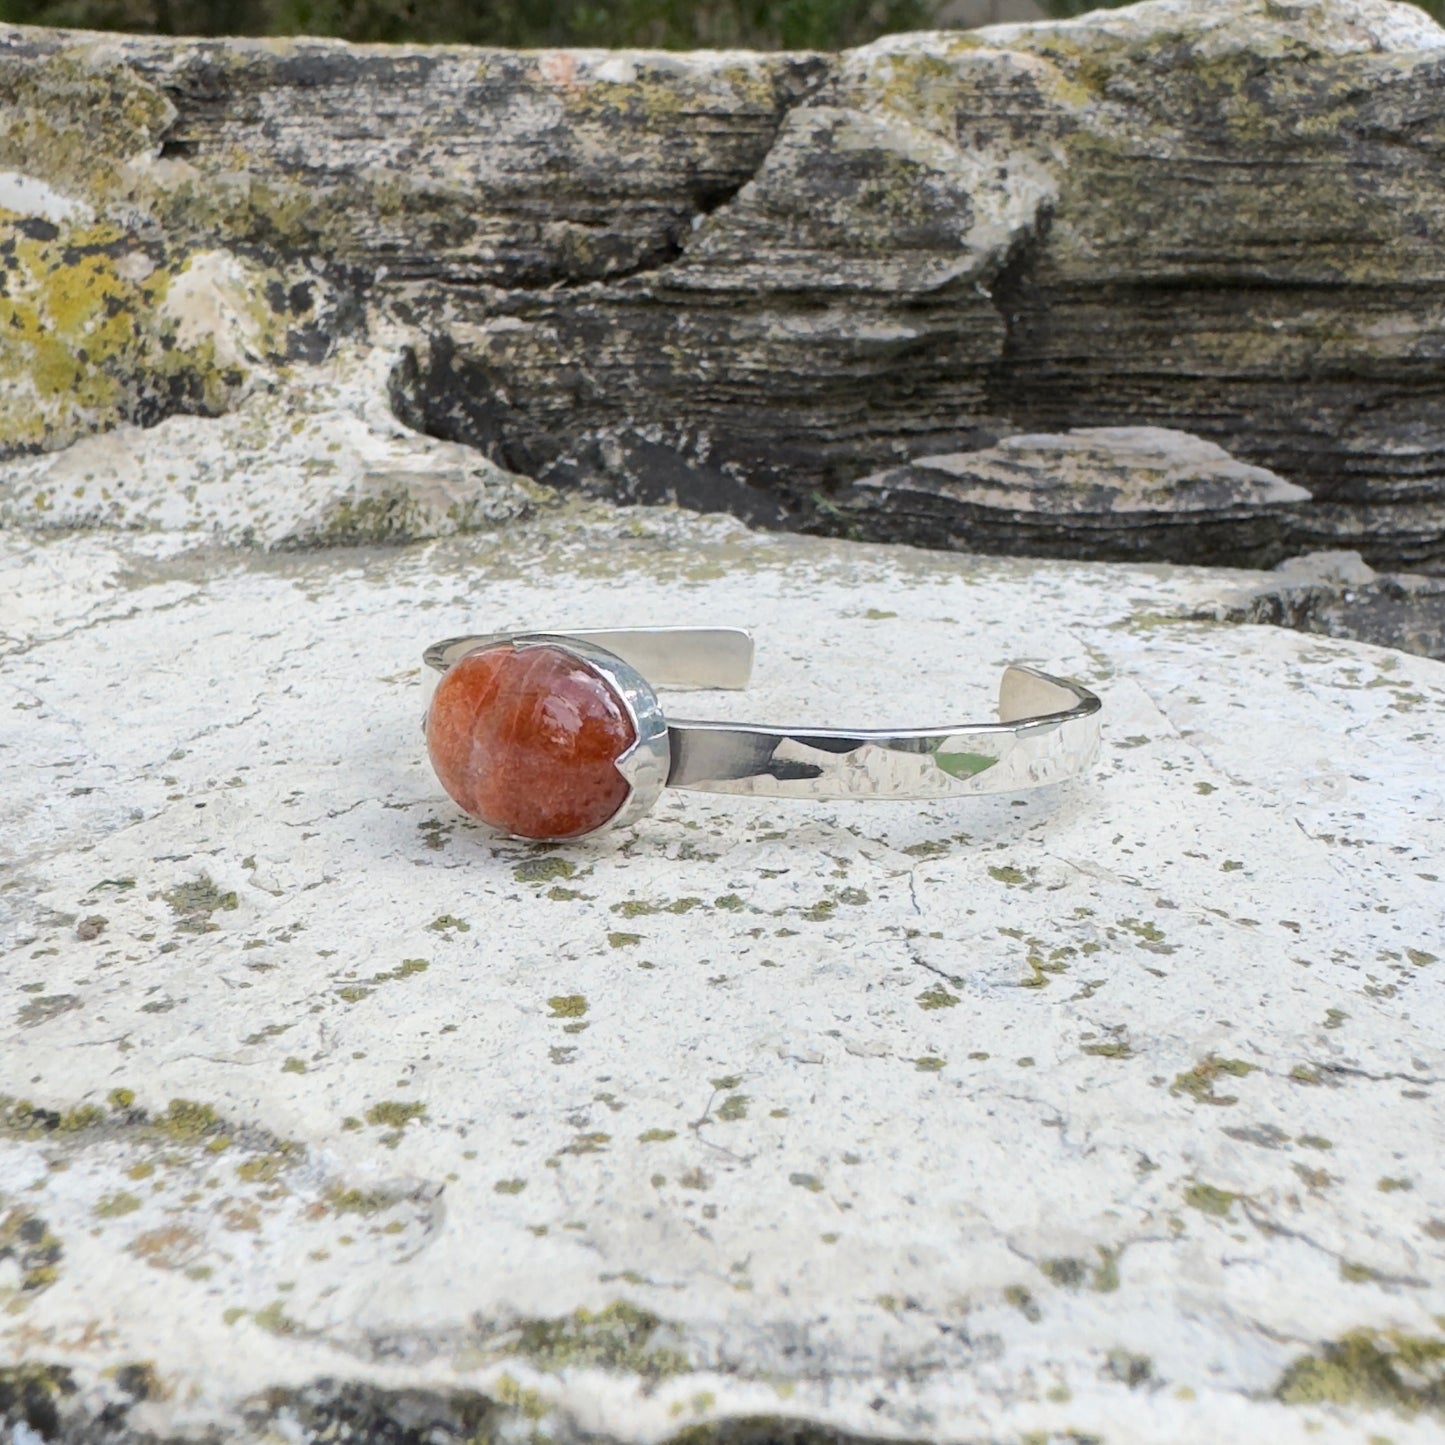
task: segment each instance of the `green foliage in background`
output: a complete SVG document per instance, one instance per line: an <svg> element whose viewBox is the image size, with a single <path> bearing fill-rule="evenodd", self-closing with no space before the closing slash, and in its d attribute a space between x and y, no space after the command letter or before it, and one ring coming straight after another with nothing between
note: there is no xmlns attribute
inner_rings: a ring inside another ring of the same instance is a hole
<svg viewBox="0 0 1445 1445"><path fill-rule="evenodd" d="M865 42L887 32L927 27L935 10L931 0L675 0L0 0L0 19L22 23L177 34L321 34L361 41L457 42L515 47L578 46L635 46L683 49L709 47L836 49Z"/></svg>
<svg viewBox="0 0 1445 1445"><path fill-rule="evenodd" d="M0 21L171 34L324 34L360 41L458 42L517 47L568 45L686 48L738 46L767 49L841 49L895 31L929 28L942 0L0 0ZM1040 0L1052 16L1073 16L1097 7L1096 0ZM1445 0L1416 0L1431 14L1445 21Z"/></svg>

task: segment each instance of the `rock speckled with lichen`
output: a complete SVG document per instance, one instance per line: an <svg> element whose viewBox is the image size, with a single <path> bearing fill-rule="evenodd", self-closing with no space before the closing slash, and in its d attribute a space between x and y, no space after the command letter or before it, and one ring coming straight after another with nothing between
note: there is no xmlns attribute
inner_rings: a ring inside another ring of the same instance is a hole
<svg viewBox="0 0 1445 1445"><path fill-rule="evenodd" d="M1445 664L1254 622L1361 632L1439 651L1438 579L1374 572L1358 554L1297 560L1274 573L1022 560L748 532L737 521L561 500L535 477L928 544L1268 560L1345 538L1376 562L1441 562L1441 30L1385 0L1164 0L1074 23L889 40L842 57L498 52L0 31L0 1163L0 1428L18 1443L466 1441L710 1445L815 1439L1432 1444L1445 1418L1445 1170L1442 1165ZM757 629L756 692L688 698L694 716L915 724L987 715L999 668L1016 659L1078 677L1105 696L1105 749L1091 778L1051 792L946 804L788 803L670 793L638 829L551 849L496 839L452 808L423 761L421 647L473 628L695 621Z"/></svg>
<svg viewBox="0 0 1445 1445"><path fill-rule="evenodd" d="M514 498L531 520L389 549L194 550L246 530L218 498L245 493L262 542L307 486L295 451L238 460L197 512L167 507L167 471L230 446L245 409L150 432L125 513L0 531L0 948L0 1418L31 1440L735 1441L816 1438L1281 1442L1438 1439L1445 1341L1445 1175L1441 1163L1445 665L1348 642L1202 619L1252 574L960 556L748 532L733 521ZM1077 676L1105 696L1106 748L1091 778L1051 792L949 804L791 803L670 793L638 829L542 849L491 837L445 800L423 760L421 647L470 628L648 620L751 624L760 644L755 693L689 697L691 715L911 723L988 714L998 669L1015 658ZM357 407L335 393L304 414L317 454L356 444ZM414 449L410 486L432 485Z"/></svg>
<svg viewBox="0 0 1445 1445"><path fill-rule="evenodd" d="M478 447L510 470L631 500L677 499L754 518L924 542L1009 534L1011 516L839 511L837 489L881 470L1026 434L1143 426L1189 431L1311 494L1298 513L1197 535L1200 559L1240 562L1346 545L1377 566L1438 571L1445 562L1445 32L1415 7L1379 0L1158 0L1073 21L889 38L840 56L354 47L323 40L166 40L7 28L0 32L0 251L8 272L0 307L0 445L57 448L90 430L226 409L280 371L301 377L341 339L397 327L412 355L396 404L409 424ZM1065 507L1029 534L1050 552L1090 555L1102 537ZM208 264L226 315L202 317L203 287L177 285Z"/></svg>

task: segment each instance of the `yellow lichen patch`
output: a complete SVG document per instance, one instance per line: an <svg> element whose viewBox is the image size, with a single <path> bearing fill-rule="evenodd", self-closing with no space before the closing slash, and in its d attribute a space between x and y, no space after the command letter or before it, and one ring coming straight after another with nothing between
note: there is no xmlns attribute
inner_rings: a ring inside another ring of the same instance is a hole
<svg viewBox="0 0 1445 1445"><path fill-rule="evenodd" d="M56 52L42 60L18 57L0 66L0 77L7 103L0 125L0 168L43 174L55 185L97 201L112 197L139 200L137 179L126 163L153 151L175 112L165 94L128 67L98 65L85 50Z"/></svg>
<svg viewBox="0 0 1445 1445"><path fill-rule="evenodd" d="M551 1408L539 1391L522 1386L511 1374L504 1373L499 1375L493 1384L491 1393L497 1403L518 1411L524 1418L534 1421L544 1418Z"/></svg>
<svg viewBox="0 0 1445 1445"><path fill-rule="evenodd" d="M61 224L0 209L0 427L0 450L60 447L83 435L124 422L146 422L179 410L214 415L228 409L247 376L248 360L280 358L286 347L286 322L266 302L267 272L220 253L175 254L107 222Z"/></svg>

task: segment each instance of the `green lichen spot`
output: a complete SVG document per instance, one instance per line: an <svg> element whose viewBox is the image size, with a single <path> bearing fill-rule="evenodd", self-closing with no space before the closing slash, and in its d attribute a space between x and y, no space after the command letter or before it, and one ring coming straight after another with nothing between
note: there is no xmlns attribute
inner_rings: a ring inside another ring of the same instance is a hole
<svg viewBox="0 0 1445 1445"><path fill-rule="evenodd" d="M282 1072L297 1074L304 1074L308 1071L305 1062L295 1057L287 1057L282 1066Z"/></svg>
<svg viewBox="0 0 1445 1445"><path fill-rule="evenodd" d="M397 1101L380 1101L367 1110L365 1117L367 1122L373 1125L399 1129L403 1129L410 1123L423 1117L427 1111L424 1103Z"/></svg>
<svg viewBox="0 0 1445 1445"><path fill-rule="evenodd" d="M524 1418L534 1422L545 1418L551 1408L538 1390L523 1387L511 1375L503 1373L494 1383L491 1390L492 1397L498 1404L517 1411Z"/></svg>
<svg viewBox="0 0 1445 1445"><path fill-rule="evenodd" d="M943 1058L935 1056L921 1056L914 1060L916 1071L929 1073L941 1071L945 1066L946 1062Z"/></svg>
<svg viewBox="0 0 1445 1445"><path fill-rule="evenodd" d="M728 1122L738 1121L747 1118L750 1097L744 1094L736 1093L728 1096L718 1108L715 1116L720 1120Z"/></svg>
<svg viewBox="0 0 1445 1445"><path fill-rule="evenodd" d="M429 968L429 961L410 957L403 960L395 969L378 973L372 976L369 983L376 985L402 980L426 972Z"/></svg>
<svg viewBox="0 0 1445 1445"><path fill-rule="evenodd" d="M567 995L565 996L553 996L547 1000L551 1018L579 1019L588 1012L589 1005L584 995Z"/></svg>
<svg viewBox="0 0 1445 1445"><path fill-rule="evenodd" d="M1008 886L1018 886L1027 882L1027 876L1019 869L1011 865L991 866L988 869L989 876L995 880Z"/></svg>
<svg viewBox="0 0 1445 1445"><path fill-rule="evenodd" d="M17 1022L22 1027L35 1027L68 1012L83 1007L82 1001L78 995L69 993L42 996L26 1003L17 1012Z"/></svg>
<svg viewBox="0 0 1445 1445"><path fill-rule="evenodd" d="M1384 1193L1413 1190L1413 1182L1407 1178L1390 1177L1386 1176L1380 1178L1377 1182L1377 1190Z"/></svg>
<svg viewBox="0 0 1445 1445"><path fill-rule="evenodd" d="M738 894L727 894L715 898L713 906L720 910L734 912L742 911L745 906L744 900Z"/></svg>
<svg viewBox="0 0 1445 1445"><path fill-rule="evenodd" d="M96 1205L93 1211L96 1216L103 1218L119 1217L140 1210L141 1200L125 1190L103 1197Z"/></svg>
<svg viewBox="0 0 1445 1445"><path fill-rule="evenodd" d="M1089 1288L1095 1292L1108 1293L1116 1291L1120 1284L1120 1275L1118 1267L1119 1250L1097 1245L1096 1249L1101 1261L1092 1271L1089 1281Z"/></svg>
<svg viewBox="0 0 1445 1445"><path fill-rule="evenodd" d="M384 1189L366 1190L355 1188L342 1190L338 1187L328 1192L326 1199L332 1211L337 1214L356 1214L366 1217L386 1210L397 1202L399 1197L396 1193Z"/></svg>
<svg viewBox="0 0 1445 1445"><path fill-rule="evenodd" d="M1339 1273L1342 1280L1352 1283L1373 1283L1381 1281L1384 1277L1376 1270L1364 1264L1342 1260L1339 1266Z"/></svg>
<svg viewBox="0 0 1445 1445"><path fill-rule="evenodd" d="M272 1334L284 1336L291 1336L300 1333L302 1328L298 1322L285 1314L282 1300L276 1299L252 1316L256 1325Z"/></svg>
<svg viewBox="0 0 1445 1445"><path fill-rule="evenodd" d="M1233 1094L1219 1094L1215 1092L1215 1083L1222 1076L1242 1078L1256 1071L1256 1066L1242 1060L1222 1058L1212 1054L1197 1062L1193 1069L1176 1075L1170 1090L1171 1095L1190 1097L1195 1103L1222 1106L1235 1105L1239 1098Z"/></svg>
<svg viewBox="0 0 1445 1445"><path fill-rule="evenodd" d="M495 1181L494 1192L509 1195L517 1195L525 1190L527 1183L526 1179L516 1178Z"/></svg>
<svg viewBox="0 0 1445 1445"><path fill-rule="evenodd" d="M82 1105L71 1109L61 1116L58 1126L60 1132L70 1133L79 1132L101 1124L105 1119L105 1112L95 1105Z"/></svg>
<svg viewBox="0 0 1445 1445"><path fill-rule="evenodd" d="M126 1088L117 1088L110 1091L107 1097L107 1102L113 1110L118 1112L128 1110L134 1105L136 1097L134 1091Z"/></svg>
<svg viewBox="0 0 1445 1445"><path fill-rule="evenodd" d="M953 994L940 984L918 995L917 1002L920 1008L929 1011L955 1007L960 1001L959 996Z"/></svg>
<svg viewBox="0 0 1445 1445"><path fill-rule="evenodd" d="M235 1171L238 1178L249 1183L269 1183L278 1178L289 1162L285 1153L273 1153L245 1161L237 1166ZM288 1146L294 1150L298 1146Z"/></svg>
<svg viewBox="0 0 1445 1445"><path fill-rule="evenodd" d="M638 1135L639 1142L646 1143L665 1142L676 1137L676 1131L658 1128L651 1128Z"/></svg>
<svg viewBox="0 0 1445 1445"><path fill-rule="evenodd" d="M561 1149L560 1153L568 1155L581 1155L604 1152L611 1141L612 1136L605 1132L592 1131L577 1134L570 1143Z"/></svg>
<svg viewBox="0 0 1445 1445"><path fill-rule="evenodd" d="M505 1352L528 1359L537 1368L550 1371L581 1367L631 1374L654 1380L689 1371L692 1362L674 1345L658 1341L670 1331L656 1315L623 1301L614 1302L598 1312L581 1309L558 1319L521 1322Z"/></svg>
<svg viewBox="0 0 1445 1445"><path fill-rule="evenodd" d="M240 906L236 891L222 890L209 875L203 873L193 881L163 892L161 896L176 916L177 931L198 934L216 931L219 926L212 921L212 915L218 911L234 911Z"/></svg>
<svg viewBox="0 0 1445 1445"><path fill-rule="evenodd" d="M641 942L641 935L637 933L621 931L610 931L607 936L609 944L613 949L633 946Z"/></svg>
<svg viewBox="0 0 1445 1445"><path fill-rule="evenodd" d="M824 1186L817 1176L811 1173L801 1172L794 1172L789 1174L789 1183L814 1193L822 1192Z"/></svg>
<svg viewBox="0 0 1445 1445"><path fill-rule="evenodd" d="M656 905L642 900L625 900L611 906L611 911L629 919L638 917L654 915L660 911Z"/></svg>
<svg viewBox="0 0 1445 1445"><path fill-rule="evenodd" d="M1109 1042L1084 1045L1081 1050L1085 1055L1114 1059L1127 1059L1133 1056L1132 1046L1125 1040L1116 1039Z"/></svg>
<svg viewBox="0 0 1445 1445"><path fill-rule="evenodd" d="M1041 1272L1055 1285L1071 1290L1076 1290L1082 1287L1088 1276L1088 1267L1086 1261L1072 1257L1044 1259L1038 1266Z"/></svg>
<svg viewBox="0 0 1445 1445"><path fill-rule="evenodd" d="M1120 927L1136 936L1141 941L1136 946L1147 951L1167 955L1176 951L1176 946L1164 943L1165 933L1154 923L1130 917L1120 920Z"/></svg>
<svg viewBox="0 0 1445 1445"><path fill-rule="evenodd" d="M1305 1355L1287 1369L1275 1389L1275 1397L1287 1404L1381 1407L1409 1416L1423 1411L1438 1415L1445 1414L1445 1339L1414 1336L1395 1331L1358 1330L1324 1345L1317 1353Z"/></svg>
<svg viewBox="0 0 1445 1445"><path fill-rule="evenodd" d="M1190 1207L1212 1216L1227 1217L1234 1203L1241 1196L1203 1183L1193 1183L1185 1188L1183 1192L1184 1202Z"/></svg>
<svg viewBox="0 0 1445 1445"><path fill-rule="evenodd" d="M179 1098L171 1100L165 1114L155 1120L155 1127L168 1138L183 1143L197 1143L208 1137L217 1135L221 1128L221 1119L211 1107L202 1103Z"/></svg>
<svg viewBox="0 0 1445 1445"><path fill-rule="evenodd" d="M1004 1300L1022 1313L1029 1322L1036 1323L1041 1319L1041 1312L1030 1291L1022 1285L1017 1284L1004 1287L1003 1294Z"/></svg>
<svg viewBox="0 0 1445 1445"><path fill-rule="evenodd" d="M13 1260L20 1272L19 1292L22 1296L38 1294L53 1285L60 1277L59 1263L64 1253L61 1242L41 1218L25 1208L14 1206L0 1214L0 1261ZM0 1389L0 1416L4 1416L3 1389Z"/></svg>
<svg viewBox="0 0 1445 1445"><path fill-rule="evenodd" d="M577 872L576 865L562 858L542 856L523 860L513 866L513 877L520 882L534 884L552 883L574 878Z"/></svg>
<svg viewBox="0 0 1445 1445"><path fill-rule="evenodd" d="M1153 1364L1149 1357L1121 1349L1113 1349L1108 1352L1106 1359L1106 1373L1132 1390L1149 1384L1153 1379Z"/></svg>
<svg viewBox="0 0 1445 1445"><path fill-rule="evenodd" d="M471 931L471 924L464 919L448 914L439 916L427 925L428 930L444 935L455 933L466 933Z"/></svg>

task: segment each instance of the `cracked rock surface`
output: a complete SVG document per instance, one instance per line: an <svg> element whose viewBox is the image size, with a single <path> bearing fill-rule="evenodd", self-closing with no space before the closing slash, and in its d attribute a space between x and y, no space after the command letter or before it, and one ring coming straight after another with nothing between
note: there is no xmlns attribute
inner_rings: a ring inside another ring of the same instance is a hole
<svg viewBox="0 0 1445 1445"><path fill-rule="evenodd" d="M1380 569L1440 571L1445 530L1444 32L1416 8L1381 0L1157 0L1079 20L890 38L845 54L505 52L449 47L354 47L322 40L175 40L0 29L1 446L48 450L109 426L232 410L266 374L306 371L340 342L383 331L410 349L393 400L410 425L478 447L505 469L627 500L676 500L758 521L983 547L1018 543L1016 507L838 508L849 483L923 459L989 449L1011 437L1137 426L1184 430L1309 496L1196 530L1194 560L1251 563L1346 546ZM1073 506L1036 514L1022 536L1052 555L1112 555L1116 539ZM1179 527L1137 533L1144 554L1168 557Z"/></svg>
<svg viewBox="0 0 1445 1445"><path fill-rule="evenodd" d="M1196 619L1248 573L972 557L747 531L730 519L528 502L531 520L389 549L198 551L191 517L133 495L130 528L0 531L0 1414L21 1440L615 1440L827 1438L1275 1442L1439 1439L1445 1304L1441 898L1445 665L1355 643ZM420 648L475 627L642 621L751 624L760 642L755 692L687 698L691 715L848 723L987 717L999 668L1017 659L1076 676L1105 697L1105 750L1092 777L1056 791L958 804L815 804L670 793L638 829L544 850L490 837L442 797L422 755ZM280 516L301 479L258 457L253 514ZM315 425L319 453L352 413L328 403Z"/></svg>

